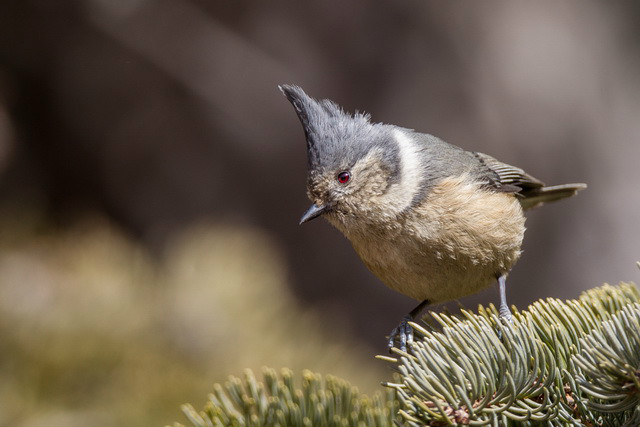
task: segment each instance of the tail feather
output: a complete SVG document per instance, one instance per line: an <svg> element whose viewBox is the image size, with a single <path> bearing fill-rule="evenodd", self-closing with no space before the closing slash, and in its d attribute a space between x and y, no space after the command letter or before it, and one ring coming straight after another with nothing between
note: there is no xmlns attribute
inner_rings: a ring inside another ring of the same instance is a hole
<svg viewBox="0 0 640 427"><path fill-rule="evenodd" d="M587 185L582 183L574 183L572 184L568 184L535 188L519 194L523 198L520 198L520 203L525 210L540 206L540 205L573 196L579 191L587 188Z"/></svg>

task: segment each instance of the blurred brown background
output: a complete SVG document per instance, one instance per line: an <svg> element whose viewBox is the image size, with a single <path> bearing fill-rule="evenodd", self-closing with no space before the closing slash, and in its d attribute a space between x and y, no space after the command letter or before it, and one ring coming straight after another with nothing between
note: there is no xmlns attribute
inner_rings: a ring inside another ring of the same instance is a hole
<svg viewBox="0 0 640 427"><path fill-rule="evenodd" d="M586 181L590 187L577 197L530 212L524 255L509 278L509 301L522 309L537 297L571 298L587 287L637 278L640 152L640 7L637 2L510 2L360 1L286 2L173 0L4 0L0 5L0 194L0 425L26 426L135 425L163 424L181 418L178 404L189 401L200 407L213 383L245 367L282 366L339 374L370 392L388 372L371 356L385 350L383 337L415 303L385 288L361 263L346 240L322 220L300 227L296 223L308 204L305 193L306 156L303 132L291 107L276 88L279 83L297 83L313 96L333 99L347 109L368 111L373 119L431 133L464 148L485 152L522 168L549 184ZM497 301L495 289L460 301L466 306Z"/></svg>

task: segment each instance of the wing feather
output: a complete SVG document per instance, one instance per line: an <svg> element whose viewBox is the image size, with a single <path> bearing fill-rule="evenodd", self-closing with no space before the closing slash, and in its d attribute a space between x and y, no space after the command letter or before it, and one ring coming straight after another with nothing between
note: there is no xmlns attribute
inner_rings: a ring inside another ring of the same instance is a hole
<svg viewBox="0 0 640 427"><path fill-rule="evenodd" d="M531 189L535 189L544 187L544 183L538 179L527 173L523 169L503 163L492 157L482 153L474 152L475 157L486 167L490 184L494 186L497 190L518 193Z"/></svg>
<svg viewBox="0 0 640 427"><path fill-rule="evenodd" d="M575 195L579 191L587 187L581 183L559 185L547 187L543 182L530 175L520 168L503 163L488 155L481 153L473 152L474 156L478 159L485 169L483 175L487 180L489 185L497 191L514 193L519 199L524 210Z"/></svg>

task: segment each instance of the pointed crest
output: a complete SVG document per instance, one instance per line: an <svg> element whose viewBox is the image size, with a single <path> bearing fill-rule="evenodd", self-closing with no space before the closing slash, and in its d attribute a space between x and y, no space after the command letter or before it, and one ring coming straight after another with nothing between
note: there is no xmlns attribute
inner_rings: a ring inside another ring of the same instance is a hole
<svg viewBox="0 0 640 427"><path fill-rule="evenodd" d="M304 130L307 143L309 162L312 163L318 156L318 148L316 144L319 136L319 128L323 127L322 123L327 121L331 117L327 108L322 106L320 102L307 95L300 86L292 85L280 85L279 88L290 102L293 106L300 120ZM339 106L334 104L333 107L339 111ZM328 103L325 100L324 104Z"/></svg>
<svg viewBox="0 0 640 427"><path fill-rule="evenodd" d="M307 95L300 87L293 85L280 85L280 89L293 106L302 124L306 136L309 168L313 171L336 167L340 164L348 163L352 164L359 158L365 155L380 138L380 131L383 125L371 123L368 115L360 113L348 114L342 108L332 101L327 99L317 100Z"/></svg>

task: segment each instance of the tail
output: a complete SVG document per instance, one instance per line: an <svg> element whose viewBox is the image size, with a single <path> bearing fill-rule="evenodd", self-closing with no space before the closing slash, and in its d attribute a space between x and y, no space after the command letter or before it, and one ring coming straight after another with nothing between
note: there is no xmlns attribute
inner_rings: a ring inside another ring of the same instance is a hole
<svg viewBox="0 0 640 427"><path fill-rule="evenodd" d="M553 202L562 199L573 196L579 191L587 188L587 185L582 183L576 183L572 184L568 184L535 188L532 188L518 194L521 198L519 200L524 210L530 209L541 205L545 203Z"/></svg>

